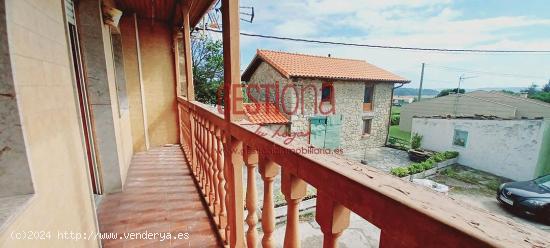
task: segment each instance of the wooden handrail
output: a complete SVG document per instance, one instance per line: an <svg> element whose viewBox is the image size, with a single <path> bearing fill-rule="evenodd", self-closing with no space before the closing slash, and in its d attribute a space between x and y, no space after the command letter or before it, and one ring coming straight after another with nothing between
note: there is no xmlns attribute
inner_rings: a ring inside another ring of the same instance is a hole
<svg viewBox="0 0 550 248"><path fill-rule="evenodd" d="M278 173L273 174L273 168L280 166L285 177L293 183L302 181L316 188L319 195L324 196L321 200L334 207L327 210L317 209L331 214L317 217L318 222L333 228L345 228L346 215L341 215L348 209L381 229L380 246L385 247L439 247L443 244L453 247L516 247L549 246L550 238L541 231L533 228L518 224L442 195L387 174L374 168L356 163L343 157L330 154L306 154L311 150L307 145L296 142L286 145L281 137L261 136L255 133L257 127L248 123L227 123L215 109L200 103L179 98L179 106L192 115L190 119L198 118L224 132L226 136L258 152L259 156L259 171L266 183L267 191L273 186L269 184ZM272 245L270 235L273 225L272 202L269 195L264 195L264 207L262 224L268 231L262 243L266 246ZM242 209L232 209L240 214L238 220L228 216L231 226L243 228L244 224ZM225 178L217 181L227 180L240 190L245 184L234 178L227 178L232 175L224 168ZM333 247L340 233L333 232L330 238L325 232L326 247ZM231 152L235 162L243 159L243 150L224 149L224 153ZM286 198L290 200L301 198L301 193L292 196L292 190L284 189ZM295 244L295 237L285 237L285 243ZM244 231L240 229L236 236L244 238ZM231 188L227 188L226 195L232 195ZM255 221L250 217L249 225L253 225ZM218 193L218 186L211 189ZM252 231L248 237L256 236ZM223 235L227 242L228 236ZM235 204L234 198L230 204ZM235 206L226 206L230 209ZM327 220L318 218L331 218Z"/></svg>

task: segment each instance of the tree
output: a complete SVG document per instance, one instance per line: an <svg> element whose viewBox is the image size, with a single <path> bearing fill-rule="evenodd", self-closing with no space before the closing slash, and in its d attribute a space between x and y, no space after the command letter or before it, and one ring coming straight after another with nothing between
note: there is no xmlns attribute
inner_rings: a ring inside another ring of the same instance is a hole
<svg viewBox="0 0 550 248"><path fill-rule="evenodd" d="M536 94L538 92L538 88L539 86L533 83L532 85L528 87L525 91L529 96Z"/></svg>
<svg viewBox="0 0 550 248"><path fill-rule="evenodd" d="M549 103L550 103L550 80L549 83L543 86L542 91L538 91L538 87L536 84L532 84L528 89L524 91L528 94L528 98L543 101Z"/></svg>
<svg viewBox="0 0 550 248"><path fill-rule="evenodd" d="M223 52L221 40L214 40L206 36L201 37L194 37L191 42L192 52L193 75L195 94L196 100L203 103L216 104L218 101L217 93L223 81Z"/></svg>
<svg viewBox="0 0 550 248"><path fill-rule="evenodd" d="M501 90L501 92L506 94L513 95L518 95L518 94L512 91L508 90Z"/></svg>
<svg viewBox="0 0 550 248"><path fill-rule="evenodd" d="M538 100L543 101L549 103L550 103L550 92L539 92L533 95L530 95L528 96L529 98Z"/></svg>
<svg viewBox="0 0 550 248"><path fill-rule="evenodd" d="M542 91L544 92L548 92L546 93L550 92L550 79L547 84L543 86L543 87Z"/></svg>
<svg viewBox="0 0 550 248"><path fill-rule="evenodd" d="M440 92L436 97L439 97L446 96L452 93L456 94L458 92L462 94L466 93L465 92L465 89L460 89L460 90L457 88L453 88L455 89L445 89Z"/></svg>

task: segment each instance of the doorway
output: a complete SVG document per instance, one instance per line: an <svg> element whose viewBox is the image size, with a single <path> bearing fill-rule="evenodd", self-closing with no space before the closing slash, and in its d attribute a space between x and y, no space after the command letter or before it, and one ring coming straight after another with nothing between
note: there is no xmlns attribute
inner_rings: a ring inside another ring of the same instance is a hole
<svg viewBox="0 0 550 248"><path fill-rule="evenodd" d="M99 172L94 143L94 138L90 110L88 102L88 97L86 84L84 80L84 70L81 53L75 14L74 4L72 0L65 0L69 35L73 67L75 74L75 85L79 109L81 127L83 131L86 154L87 165L89 170L93 193L98 195L102 194L102 189L101 176Z"/></svg>

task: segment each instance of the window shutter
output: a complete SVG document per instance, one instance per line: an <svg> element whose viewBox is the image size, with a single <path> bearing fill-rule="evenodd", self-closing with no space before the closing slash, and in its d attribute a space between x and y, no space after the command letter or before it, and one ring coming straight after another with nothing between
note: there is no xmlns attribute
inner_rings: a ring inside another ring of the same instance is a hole
<svg viewBox="0 0 550 248"><path fill-rule="evenodd" d="M324 148L326 129L326 117L311 117L310 120L310 144L318 148Z"/></svg>
<svg viewBox="0 0 550 248"><path fill-rule="evenodd" d="M326 134L326 135L324 147L326 148L335 149L340 147L341 143L341 133L342 119L342 115L335 115L327 117Z"/></svg>

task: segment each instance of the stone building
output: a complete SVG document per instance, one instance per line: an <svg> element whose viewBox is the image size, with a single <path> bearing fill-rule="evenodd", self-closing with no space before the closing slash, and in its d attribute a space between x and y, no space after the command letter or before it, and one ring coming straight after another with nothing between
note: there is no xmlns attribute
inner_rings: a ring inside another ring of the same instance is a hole
<svg viewBox="0 0 550 248"><path fill-rule="evenodd" d="M297 248L306 237L299 233L299 206L309 186L317 190L315 213L326 246L336 244L349 223L351 211L381 229L380 246L397 247L448 244L464 247L495 246L527 247L530 243L547 248L550 241L545 232L498 219L476 209L453 206L453 200L419 188L390 175L377 174L375 179L355 170L359 165L337 157L321 154L315 160L284 147L280 153L263 152L279 145L281 140L250 132L240 121L239 109L227 104L222 116L208 105L195 101L192 62L191 33L209 11L221 12L225 87L222 100L241 106L239 96L230 90L240 85L239 0L0 0L0 247L110 248L115 247L252 247L258 243L258 218L261 214L264 246L273 246L275 222L274 182L279 182L288 204L284 243ZM264 202L260 210L254 178L261 178ZM269 112L260 122L286 123L286 119ZM399 194L393 189L406 190L408 195ZM463 218L440 214L452 212ZM245 184L242 179L244 167L247 171ZM430 209L421 208L425 202L430 202ZM400 220L413 220L414 226ZM470 225L474 219L482 225Z"/></svg>
<svg viewBox="0 0 550 248"><path fill-rule="evenodd" d="M393 90L394 84L406 84L408 80L361 60L344 59L264 50L258 50L256 55L243 74L241 80L247 82L247 94L250 102L268 102L277 104L280 112L290 120L290 132L309 133L305 141L317 147L326 148L342 148L345 154L353 154L368 148L384 146L388 135L388 129Z"/></svg>

